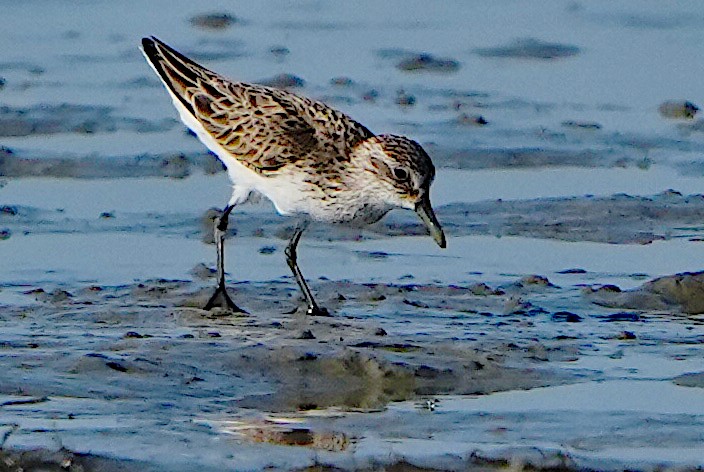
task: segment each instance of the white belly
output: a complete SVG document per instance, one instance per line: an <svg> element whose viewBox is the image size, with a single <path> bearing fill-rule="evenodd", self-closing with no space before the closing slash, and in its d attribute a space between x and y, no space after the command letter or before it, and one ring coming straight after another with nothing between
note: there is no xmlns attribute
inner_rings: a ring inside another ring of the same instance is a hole
<svg viewBox="0 0 704 472"><path fill-rule="evenodd" d="M172 96L173 103L178 110L182 122L191 129L206 146L219 157L226 167L230 179L233 183L233 197L229 204L236 204L244 202L252 191L256 191L264 195L272 201L278 213L283 215L304 214L311 214L311 201L303 190L305 186L302 180L302 174L282 174L278 176L263 176L248 168L242 164L218 143L190 113L179 100Z"/></svg>

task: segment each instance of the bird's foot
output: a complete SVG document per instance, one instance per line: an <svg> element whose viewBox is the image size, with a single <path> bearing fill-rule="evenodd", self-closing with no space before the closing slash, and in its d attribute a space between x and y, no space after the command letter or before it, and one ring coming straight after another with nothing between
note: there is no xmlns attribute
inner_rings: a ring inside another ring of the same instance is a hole
<svg viewBox="0 0 704 472"><path fill-rule="evenodd" d="M246 311L238 307L232 300L228 294L224 286L218 286L203 309L210 311L214 308L217 308L235 313L247 313Z"/></svg>
<svg viewBox="0 0 704 472"><path fill-rule="evenodd" d="M317 305L312 305L307 308L306 313L307 315L312 316L317 316L328 317L332 316L329 311L325 308L318 307Z"/></svg>

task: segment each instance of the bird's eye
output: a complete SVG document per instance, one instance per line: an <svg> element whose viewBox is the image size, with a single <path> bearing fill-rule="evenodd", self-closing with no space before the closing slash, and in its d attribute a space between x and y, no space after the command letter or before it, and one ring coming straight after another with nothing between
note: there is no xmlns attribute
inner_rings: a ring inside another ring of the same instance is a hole
<svg viewBox="0 0 704 472"><path fill-rule="evenodd" d="M404 181L408 179L409 178L409 174L407 170L402 168L395 168L393 171L395 177L400 181Z"/></svg>

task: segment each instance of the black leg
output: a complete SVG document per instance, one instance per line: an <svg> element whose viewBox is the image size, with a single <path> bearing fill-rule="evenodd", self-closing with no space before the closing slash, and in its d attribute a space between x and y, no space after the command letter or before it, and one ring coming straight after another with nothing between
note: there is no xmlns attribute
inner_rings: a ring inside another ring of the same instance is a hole
<svg viewBox="0 0 704 472"><path fill-rule="evenodd" d="M235 205L229 205L223 211L223 213L220 217L215 219L214 226L214 237L217 249L217 270L218 284L216 289L204 308L206 310L210 310L216 307L239 313L247 313L233 303L227 292L225 282L224 253L224 240L229 221L229 215Z"/></svg>
<svg viewBox="0 0 704 472"><path fill-rule="evenodd" d="M298 224L285 250L288 265L293 273L298 284L306 300L308 306L307 310L307 314L313 316L330 316L328 310L324 308L320 308L316 302L307 284L297 263L297 246L300 239L308 224L306 221Z"/></svg>

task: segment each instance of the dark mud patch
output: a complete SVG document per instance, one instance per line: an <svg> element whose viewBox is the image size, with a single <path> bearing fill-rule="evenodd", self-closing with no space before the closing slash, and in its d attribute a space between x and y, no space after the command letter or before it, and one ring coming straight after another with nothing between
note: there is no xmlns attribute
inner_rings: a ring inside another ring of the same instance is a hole
<svg viewBox="0 0 704 472"><path fill-rule="evenodd" d="M0 177L46 177L87 179L152 177L185 178L197 170L210 174L223 171L225 167L214 155L208 152L148 154L132 156L115 156L111 157L91 155L61 156L48 157L43 153L23 150L17 151L7 148L0 148Z"/></svg>
<svg viewBox="0 0 704 472"><path fill-rule="evenodd" d="M410 50L399 48L380 49L375 54L380 58L387 61L394 61L396 69L406 72L414 73L418 72L441 73L452 73L457 72L460 68L460 62L454 59L445 57L439 57L427 52L417 52Z"/></svg>
<svg viewBox="0 0 704 472"><path fill-rule="evenodd" d="M632 309L646 311L665 311L695 315L704 313L704 272L677 274L658 278L647 282L636 289L624 291L612 288L602 287L588 290L587 297L593 302L603 306Z"/></svg>
<svg viewBox="0 0 704 472"><path fill-rule="evenodd" d="M694 373L687 373L676 377L673 381L676 385L689 387L704 388L704 372L698 372Z"/></svg>
<svg viewBox="0 0 704 472"><path fill-rule="evenodd" d="M197 28L214 31L227 29L240 22L240 20L235 16L229 13L210 13L206 14L201 14L191 17L190 21L191 25Z"/></svg>
<svg viewBox="0 0 704 472"><path fill-rule="evenodd" d="M435 161L442 166L459 169L535 168L568 166L573 167L585 167L589 168L606 166L611 167L617 165L622 166L628 163L622 154L617 155L602 151L582 150L578 151L538 148L498 148L494 149L478 148L454 149L433 145L428 146ZM453 122L457 125L466 125L466 119L461 117ZM467 115L472 124L485 124L472 122L472 116Z"/></svg>
<svg viewBox="0 0 704 472"><path fill-rule="evenodd" d="M104 106L96 106L63 104L61 105L43 105L26 108L16 108L5 106L0 107L0 137L16 137L65 133L71 133L90 134L104 132L112 132L123 130L143 133L162 132L175 127L176 121L172 119L166 119L156 122L141 119L115 116L112 108Z"/></svg>
<svg viewBox="0 0 704 472"><path fill-rule="evenodd" d="M396 93L395 103L402 107L410 107L416 104L416 96L402 89L399 89Z"/></svg>
<svg viewBox="0 0 704 472"><path fill-rule="evenodd" d="M42 75L46 72L44 68L37 64L29 62L19 61L12 61L10 62L0 62L0 72L6 72L22 71L31 75L36 76Z"/></svg>
<svg viewBox="0 0 704 472"><path fill-rule="evenodd" d="M690 155L689 160L668 158L657 163L675 166L697 164L695 156L704 152L704 147L698 140L699 136L690 135L704 131L704 120L679 120L674 126L681 137L642 135L616 131L598 122L569 119L563 120L558 128L542 127L501 129L499 108L532 109L551 109L551 104L511 100L503 102L475 102L472 98L454 100L450 103L432 105L442 111L453 113L455 117L423 125L435 136L423 143L436 165L444 167L464 169L537 168L553 167L616 168L638 167L646 170L654 161L647 155L657 150L671 155ZM515 143L530 143L522 146L476 146L477 138L494 139L490 137L514 138ZM480 115L492 126L483 127L488 135L481 135L462 118L463 113L469 117ZM407 124L408 134L421 125L417 123L412 127ZM417 96L422 100L423 94Z"/></svg>
<svg viewBox="0 0 704 472"><path fill-rule="evenodd" d="M111 458L97 455L77 453L61 448L60 450L40 449L23 450L19 449L11 450L0 448L0 472L22 472L26 471L43 472L91 472L95 471L106 472L128 472L138 470L146 472L156 472L163 469L155 465L144 462Z"/></svg>
<svg viewBox="0 0 704 472"><path fill-rule="evenodd" d="M273 46L268 50L274 58L278 61L283 61L291 52L289 48L285 46Z"/></svg>
<svg viewBox="0 0 704 472"><path fill-rule="evenodd" d="M407 72L423 72L446 73L450 73L458 71L460 67L460 63L453 59L436 57L428 53L412 54L397 63L396 67L400 70Z"/></svg>
<svg viewBox="0 0 704 472"><path fill-rule="evenodd" d="M272 77L259 80L258 83L262 85L283 89L301 88L305 86L305 80L295 75L287 73L282 73Z"/></svg>
<svg viewBox="0 0 704 472"><path fill-rule="evenodd" d="M596 131L601 129L602 125L596 122L582 121L570 120L566 120L561 123L562 126L566 128L580 130Z"/></svg>
<svg viewBox="0 0 704 472"><path fill-rule="evenodd" d="M674 191L670 191L649 197L620 194L609 197L577 197L508 201L500 200L471 203L450 204L439 208L437 212L448 234L457 235L469 235L524 236L572 241L590 241L617 244L646 244L675 237L690 237L697 234L704 218L704 198L701 194L686 196ZM384 232L388 234L426 234L422 226L407 215L395 213L386 217Z"/></svg>
<svg viewBox="0 0 704 472"><path fill-rule="evenodd" d="M489 122L485 119L483 115L469 114L465 113L461 113L458 117L453 120L453 123L456 124L474 126L486 126Z"/></svg>
<svg viewBox="0 0 704 472"><path fill-rule="evenodd" d="M551 60L575 56L581 52L577 46L558 43L545 42L534 38L527 38L514 41L508 45L488 48L480 48L473 50L477 55L490 58L507 58L528 59Z"/></svg>

